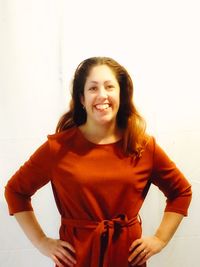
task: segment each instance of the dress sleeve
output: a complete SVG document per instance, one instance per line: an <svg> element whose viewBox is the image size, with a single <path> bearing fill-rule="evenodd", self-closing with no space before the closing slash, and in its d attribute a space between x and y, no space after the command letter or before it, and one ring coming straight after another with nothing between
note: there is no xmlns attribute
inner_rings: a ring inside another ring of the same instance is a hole
<svg viewBox="0 0 200 267"><path fill-rule="evenodd" d="M8 206L10 215L14 215L12 214L23 211L32 211L33 209L31 203L31 196L40 188L49 182L51 178L51 155L48 141L41 145L19 169L10 179L7 184L5 188L5 196Z"/></svg>
<svg viewBox="0 0 200 267"><path fill-rule="evenodd" d="M191 186L188 181L177 167L173 161L172 161L158 144L156 144L155 139L153 139L154 145L153 158L152 181L164 194L167 197L165 211L179 213L187 217L188 212L188 208L190 204L192 195Z"/></svg>

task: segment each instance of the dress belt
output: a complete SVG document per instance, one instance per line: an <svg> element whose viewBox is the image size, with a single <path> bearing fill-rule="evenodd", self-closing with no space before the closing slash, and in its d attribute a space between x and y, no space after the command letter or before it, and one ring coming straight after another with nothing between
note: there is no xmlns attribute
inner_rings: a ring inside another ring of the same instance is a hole
<svg viewBox="0 0 200 267"><path fill-rule="evenodd" d="M102 241L102 237L108 237L103 240L107 240L107 245L105 250L104 259L101 267L109 267L109 262L113 236L116 231L119 231L119 228L125 227L129 227L133 225L138 222L141 223L141 221L139 215L138 215L133 218L129 220L125 214L120 214L118 215L112 219L108 220L96 221L88 220L84 220L70 219L62 217L62 224L75 228L94 229L94 234L93 238L92 247L91 267L100 267L99 263L100 261L100 257Z"/></svg>

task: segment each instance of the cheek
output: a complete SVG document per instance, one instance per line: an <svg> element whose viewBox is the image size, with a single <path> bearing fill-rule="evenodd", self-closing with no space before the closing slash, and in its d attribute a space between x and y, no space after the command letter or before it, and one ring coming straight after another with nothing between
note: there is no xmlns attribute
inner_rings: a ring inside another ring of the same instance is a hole
<svg viewBox="0 0 200 267"><path fill-rule="evenodd" d="M83 98L83 102L81 103L84 103L84 106L90 108L88 109L92 108L93 102L94 102L92 97L91 96L87 96L87 95Z"/></svg>
<svg viewBox="0 0 200 267"><path fill-rule="evenodd" d="M87 94L86 93L82 96L81 97L81 101L82 105L86 106L90 105L91 101L91 97Z"/></svg>

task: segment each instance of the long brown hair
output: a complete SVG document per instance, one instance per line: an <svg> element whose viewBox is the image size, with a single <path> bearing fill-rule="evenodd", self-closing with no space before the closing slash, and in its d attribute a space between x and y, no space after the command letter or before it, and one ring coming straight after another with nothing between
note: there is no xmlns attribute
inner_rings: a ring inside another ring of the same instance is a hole
<svg viewBox="0 0 200 267"><path fill-rule="evenodd" d="M145 143L147 140L147 136L145 133L146 125L144 120L137 110L133 102L133 83L131 78L126 69L121 65L113 59L108 57L93 57L85 60L80 63L77 68L75 72L74 77L72 84L72 98L70 103L70 107L69 111L64 114L60 119L57 125L56 130L57 133L76 126L79 126L85 123L87 119L87 115L85 110L84 110L80 100L84 93L84 86L91 69L95 66L100 65L107 65L113 71L120 86L120 104L119 109L117 115L117 126L123 130L123 152L127 155L131 155L135 157L140 157L142 151Z"/></svg>

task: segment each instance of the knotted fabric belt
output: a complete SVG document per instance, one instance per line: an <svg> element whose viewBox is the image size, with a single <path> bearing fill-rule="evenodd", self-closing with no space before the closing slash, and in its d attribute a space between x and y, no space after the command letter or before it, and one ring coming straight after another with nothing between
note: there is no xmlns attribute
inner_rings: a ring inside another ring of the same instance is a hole
<svg viewBox="0 0 200 267"><path fill-rule="evenodd" d="M82 220L72 219L62 218L62 224L73 227L78 228L90 229L94 229L94 233L92 245L92 256L91 265L89 266L96 267L109 267L110 251L112 244L113 236L116 231L119 231L119 228L125 227L129 227L140 221L140 219L139 215L129 220L125 214L119 214L119 215L109 220L96 221L86 220ZM99 265L102 242L102 235L107 241L106 248L103 261L102 266Z"/></svg>

